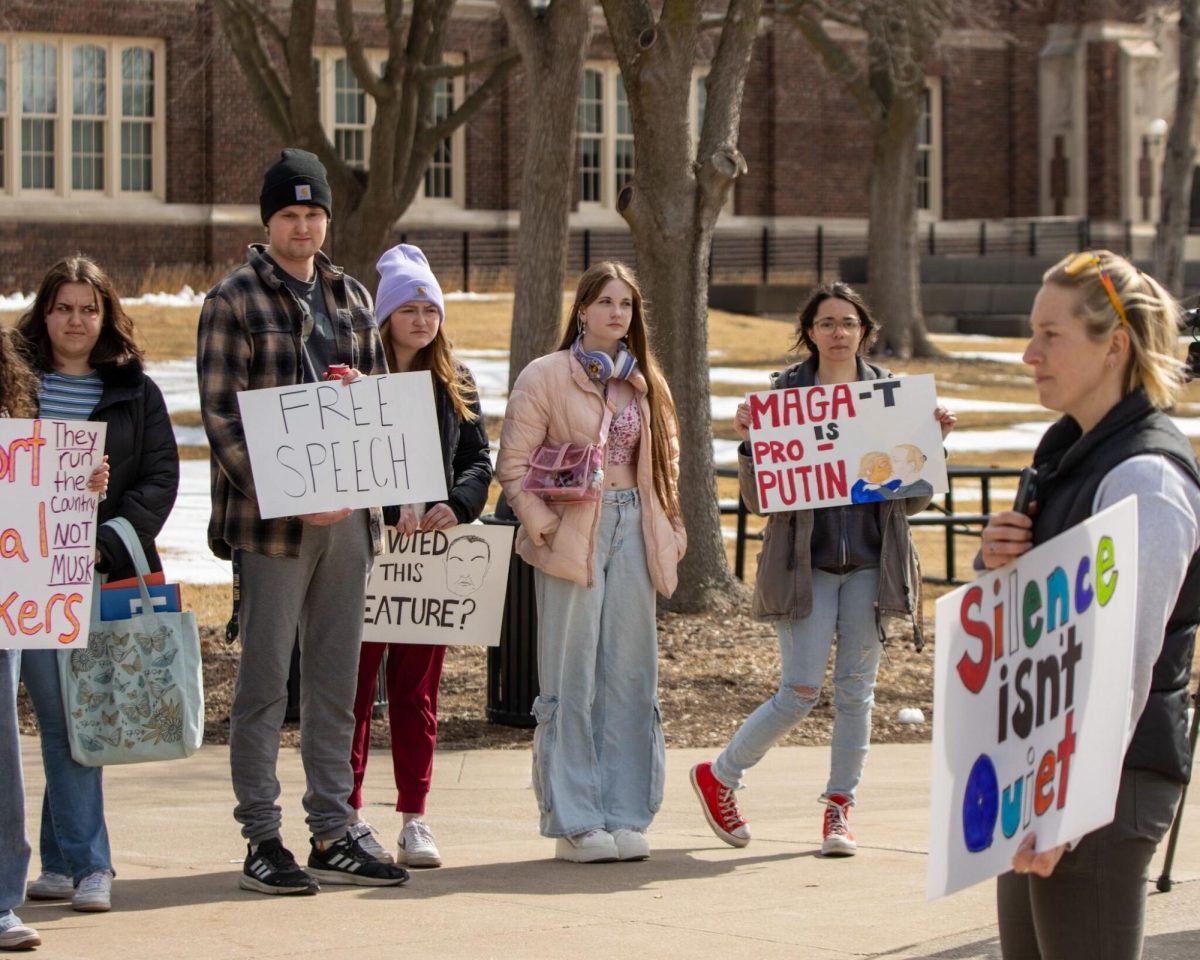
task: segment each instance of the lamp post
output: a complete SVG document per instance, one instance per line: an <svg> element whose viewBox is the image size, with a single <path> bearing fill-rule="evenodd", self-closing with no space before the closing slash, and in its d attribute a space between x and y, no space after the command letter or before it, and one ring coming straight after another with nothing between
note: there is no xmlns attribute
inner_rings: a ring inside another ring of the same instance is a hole
<svg viewBox="0 0 1200 960"><path fill-rule="evenodd" d="M1138 163L1138 192L1142 203L1141 218L1144 222L1151 220L1151 200L1154 194L1153 183L1153 166L1159 158L1160 149L1168 131L1168 122L1159 116L1147 123L1142 139L1142 148Z"/></svg>

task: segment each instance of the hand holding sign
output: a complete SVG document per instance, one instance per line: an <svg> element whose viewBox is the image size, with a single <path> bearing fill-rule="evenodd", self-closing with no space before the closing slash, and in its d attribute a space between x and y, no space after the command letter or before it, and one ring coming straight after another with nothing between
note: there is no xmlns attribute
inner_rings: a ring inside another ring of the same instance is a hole
<svg viewBox="0 0 1200 960"><path fill-rule="evenodd" d="M512 526L456 525L447 529L419 530L407 534L391 528L387 532L387 551L377 559L368 584L363 633L364 641L442 644L498 644L506 591L513 533Z"/></svg>
<svg viewBox="0 0 1200 960"><path fill-rule="evenodd" d="M751 394L735 415L735 430L747 433L754 465L760 510L764 513L926 496L947 490L948 484L941 440L957 420L947 409L937 406L933 376L921 376L779 389Z"/></svg>
<svg viewBox="0 0 1200 960"><path fill-rule="evenodd" d="M430 373L426 371L304 384L240 392L238 398L262 518L296 515L318 524L337 522L339 511L364 507L444 500L447 495Z"/></svg>
<svg viewBox="0 0 1200 960"><path fill-rule="evenodd" d="M1112 820L1123 750L1131 679L1137 571L1137 504L1132 496L938 600L934 703L934 771L931 795L929 897L940 896L1016 867L1045 876L1053 869L1059 844L1082 836Z"/></svg>

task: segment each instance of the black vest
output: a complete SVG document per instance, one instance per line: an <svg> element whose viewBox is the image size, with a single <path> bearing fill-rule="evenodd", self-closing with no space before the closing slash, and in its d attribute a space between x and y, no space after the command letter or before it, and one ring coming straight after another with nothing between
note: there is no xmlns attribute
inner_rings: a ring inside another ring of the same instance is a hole
<svg viewBox="0 0 1200 960"><path fill-rule="evenodd" d="M1191 446L1166 415L1152 406L1143 390L1137 390L1122 400L1085 436L1073 418L1063 417L1047 431L1034 454L1034 464L1038 471L1037 508L1033 534L1035 546L1091 516L1095 490L1110 470L1136 455L1155 454L1173 459L1200 487L1200 472ZM1200 563L1194 554L1165 630L1164 644L1153 670L1149 696L1123 763L1128 768L1151 770L1179 783L1187 783L1191 771L1187 718L1189 676L1196 628L1200 621ZM1139 543L1139 550L1150 549L1152 545Z"/></svg>

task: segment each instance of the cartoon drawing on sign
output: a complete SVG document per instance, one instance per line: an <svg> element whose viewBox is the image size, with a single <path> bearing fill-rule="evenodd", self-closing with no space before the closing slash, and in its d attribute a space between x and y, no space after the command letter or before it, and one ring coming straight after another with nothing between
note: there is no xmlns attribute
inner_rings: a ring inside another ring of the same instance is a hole
<svg viewBox="0 0 1200 960"><path fill-rule="evenodd" d="M901 481L893 476L893 460L886 452L872 451L862 455L858 473L859 478L851 488L851 501L856 504L878 502L895 497Z"/></svg>
<svg viewBox="0 0 1200 960"><path fill-rule="evenodd" d="M892 475L899 485L886 495L892 498L902 498L932 496L934 491L932 485L921 477L921 473L928 458L917 445L905 442L892 448L890 458Z"/></svg>
<svg viewBox="0 0 1200 960"><path fill-rule="evenodd" d="M483 583L487 575L491 559L491 549L487 541L480 537L469 534L457 538L449 544L444 559L447 590L458 597L466 597L476 592Z"/></svg>

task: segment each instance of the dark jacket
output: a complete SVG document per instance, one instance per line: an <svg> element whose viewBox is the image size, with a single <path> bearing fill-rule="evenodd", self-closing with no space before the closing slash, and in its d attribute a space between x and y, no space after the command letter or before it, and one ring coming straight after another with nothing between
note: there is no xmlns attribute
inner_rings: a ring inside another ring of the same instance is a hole
<svg viewBox="0 0 1200 960"><path fill-rule="evenodd" d="M199 319L197 365L203 423L209 440L212 512L208 529L208 544L217 557L230 560L234 550L244 549L267 556L299 556L304 523L296 518L261 519L237 396L238 391L298 384L306 381L303 333L307 308L279 277L262 244L251 244L246 262L208 291ZM315 258L335 332L338 358L366 375L385 374L387 365L375 322L370 295L362 285L318 252ZM380 511L371 507L369 525L376 554L383 548Z"/></svg>
<svg viewBox="0 0 1200 960"><path fill-rule="evenodd" d="M119 516L132 523L143 546L152 571L163 569L153 542L172 510L178 490L180 469L176 441L162 393L137 362L123 365L101 365L96 369L104 384L101 398L88 420L107 424L105 452L109 457L110 476L107 494L98 509L98 524ZM97 535L97 546L102 556L97 568L114 580L134 576L135 570L116 532L101 525Z"/></svg>
<svg viewBox="0 0 1200 960"><path fill-rule="evenodd" d="M477 418L469 423L459 417L449 393L441 383L435 383L435 398L442 454L446 474L447 502L461 523L470 523L479 517L485 507L493 470L488 440L477 389L469 370L460 366L459 373L475 394L470 406ZM384 523L394 525L399 518L401 508L397 506L384 507Z"/></svg>
<svg viewBox="0 0 1200 960"><path fill-rule="evenodd" d="M880 568L879 590L876 602L876 618L881 640L886 638L885 618L911 619L917 649L923 645L919 561L912 543L907 517L927 507L931 497L925 496L883 502L770 513L768 517L753 598L752 613L758 620L773 621L807 618L812 610L812 542L817 516L842 510L848 537L861 538L866 525L879 529L880 547L871 558ZM813 386L818 362L814 356L773 377L772 389ZM739 479L742 498L751 512L760 513L752 459L745 443L739 447ZM889 372L858 358L858 379L862 380L890 378ZM862 560L864 543L847 551Z"/></svg>
<svg viewBox="0 0 1200 960"><path fill-rule="evenodd" d="M1115 466L1137 455L1154 454L1172 459L1200 487L1200 473L1192 447L1166 415L1152 406L1143 391L1137 390L1122 400L1086 435L1071 417L1063 417L1047 431L1034 454L1034 464L1038 471L1038 511L1034 521L1033 542L1037 545L1091 516L1095 493L1102 480ZM1196 628L1200 621L1200 564L1196 555L1183 559L1189 564L1176 604L1167 622L1163 646L1152 672L1149 696L1124 759L1124 767L1153 770L1177 782L1187 783L1191 771L1187 718L1189 677ZM1176 563L1176 558L1163 558L1163 563Z"/></svg>

